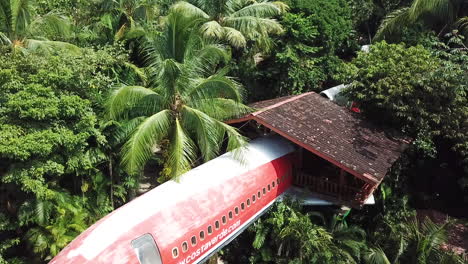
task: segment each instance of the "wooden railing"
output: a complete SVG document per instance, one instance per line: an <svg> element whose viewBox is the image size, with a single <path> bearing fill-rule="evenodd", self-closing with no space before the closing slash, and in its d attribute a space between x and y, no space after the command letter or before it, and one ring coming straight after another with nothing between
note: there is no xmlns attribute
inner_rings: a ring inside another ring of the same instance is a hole
<svg viewBox="0 0 468 264"><path fill-rule="evenodd" d="M368 186L365 186L361 189L345 185L341 185L336 182L327 179L322 177L313 176L308 174L302 173L297 173L295 180L295 184L301 186L308 188L310 191L329 196L336 198L343 201L350 202L356 202L360 204L364 202L367 197L368 190Z"/></svg>

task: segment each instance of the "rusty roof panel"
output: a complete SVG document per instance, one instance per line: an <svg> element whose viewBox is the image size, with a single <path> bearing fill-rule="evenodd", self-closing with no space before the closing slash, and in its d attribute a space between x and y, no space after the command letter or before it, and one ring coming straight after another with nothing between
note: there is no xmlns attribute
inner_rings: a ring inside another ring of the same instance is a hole
<svg viewBox="0 0 468 264"><path fill-rule="evenodd" d="M312 92L295 97L289 96L256 103L250 106L265 109L251 114L252 118L266 125L276 131L286 135L292 140L307 148L319 153L327 159L331 159L349 171L375 182L380 182L394 162L401 154L408 142L399 137L392 136L363 119L360 115L352 112L345 108L339 106L315 93Z"/></svg>

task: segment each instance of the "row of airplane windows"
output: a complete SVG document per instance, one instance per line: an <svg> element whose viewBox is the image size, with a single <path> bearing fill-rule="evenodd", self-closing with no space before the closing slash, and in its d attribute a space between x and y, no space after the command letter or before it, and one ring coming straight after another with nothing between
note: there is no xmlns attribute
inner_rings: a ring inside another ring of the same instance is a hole
<svg viewBox="0 0 468 264"><path fill-rule="evenodd" d="M291 175L287 173L280 178L265 187L260 191L257 192L257 195L253 194L252 197L252 201L249 197L246 201L246 203L242 202L240 205L240 211L244 211L246 207L246 204L248 208L251 204L256 202L256 200L261 198L261 194L265 195L266 193L270 191ZM184 241L181 246L182 252L187 252L189 247L188 241ZM174 247L172 251L173 258L177 258L179 255L179 251L178 247ZM190 241L192 246L197 246L197 236L192 236ZM205 232L203 229L199 234L199 240L202 241L205 239ZM210 235L213 233L213 228L211 224L207 228L207 234ZM214 224L215 230L218 230L220 227L220 221L216 220ZM221 217L221 221L224 226L227 222L227 219L225 215ZM229 220L232 220L234 217L232 211L229 211L228 216ZM239 207L235 206L234 212L237 217L239 214Z"/></svg>

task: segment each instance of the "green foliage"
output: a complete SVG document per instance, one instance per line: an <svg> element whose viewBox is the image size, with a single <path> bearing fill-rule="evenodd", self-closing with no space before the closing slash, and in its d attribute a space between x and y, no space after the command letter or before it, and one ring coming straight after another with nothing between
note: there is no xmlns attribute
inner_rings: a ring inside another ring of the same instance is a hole
<svg viewBox="0 0 468 264"><path fill-rule="evenodd" d="M20 51L27 52L24 48L30 50L55 51L60 49L64 49L72 52L79 53L79 48L69 43L57 41L51 41L47 38L58 40L69 37L71 32L70 27L70 23L67 18L54 13L50 13L39 16L33 16L31 1L25 0L0 0L0 46L7 45L14 51Z"/></svg>
<svg viewBox="0 0 468 264"><path fill-rule="evenodd" d="M20 226L34 226L27 231L25 238L29 241L32 251L38 255L43 259L48 260L54 256L94 221L93 215L86 207L86 203L87 199L69 195L66 191L61 190L53 193L52 197L47 200L29 200L24 202L19 209L18 217Z"/></svg>
<svg viewBox="0 0 468 264"><path fill-rule="evenodd" d="M342 222L329 225L329 231L319 223L314 223L312 219L316 218L317 214L313 213L309 214L304 214L299 206L295 203L289 201L276 204L267 216L256 222L250 229L255 235L253 242L254 251L250 259L250 263L358 263L359 259L360 251L365 245L365 234L361 229L348 227Z"/></svg>
<svg viewBox="0 0 468 264"><path fill-rule="evenodd" d="M463 0L414 0L411 5L394 11L386 16L382 22L376 36L380 40L385 39L394 40L398 40L403 28L412 26L417 23L421 23L430 29L436 30L439 34L453 30L460 29L462 34L467 32L467 27L466 20L468 16L468 4Z"/></svg>
<svg viewBox="0 0 468 264"><path fill-rule="evenodd" d="M316 41L319 37L319 33L316 26L311 23L312 15L307 16L303 13L297 14L288 13L283 16L281 21L285 29L285 33L282 39L277 42L278 47L278 51L274 56L272 65L264 71L267 78L273 78L279 81L276 86L279 94L298 94L310 90L315 90L319 88L326 77L320 63L320 58L315 57L321 48L315 46ZM269 60L264 64L270 64Z"/></svg>
<svg viewBox="0 0 468 264"><path fill-rule="evenodd" d="M313 1L301 0L290 0L290 6L295 13L304 12L308 17L310 23L315 26L320 34L320 38L316 38L315 43L316 46L322 47L322 54L339 54L348 49L352 35L353 28L352 13L347 1L341 0L334 0L330 1L326 0Z"/></svg>
<svg viewBox="0 0 468 264"><path fill-rule="evenodd" d="M452 263L460 264L464 263L463 258L443 249L442 245L448 241L447 232L450 223L438 225L433 222L428 218L420 221L415 218L411 218L399 223L393 223L385 222L374 232L373 242L379 246L370 249L366 255L366 260L370 263L390 263L389 260L393 263L416 263L420 264L431 263Z"/></svg>
<svg viewBox="0 0 468 264"><path fill-rule="evenodd" d="M109 181L106 177L107 170L103 165L109 159L103 152L106 148L107 141L100 128L98 119L101 114L104 96L118 80L118 72L126 73L127 68L123 65L127 58L118 49L106 48L101 51L83 50L81 57L65 52L61 52L51 55L30 53L26 56L20 53L13 55L7 52L0 55L0 91L2 95L0 102L0 189L2 193L0 197L0 209L7 212L6 216L15 227L22 229L21 246L25 243L31 246L37 257L47 259L52 257L86 227L112 209L108 195ZM0 227L0 236L17 241L5 228Z"/></svg>
<svg viewBox="0 0 468 264"><path fill-rule="evenodd" d="M341 0L332 1L291 1L287 2L290 7L290 12L282 15L280 21L285 31L276 41L275 53L270 56L259 56L250 64L255 66L246 67L247 61L241 57L238 72L242 79L249 84L250 96L255 100L269 98L279 95L297 94L309 91L319 91L331 84L330 77L341 63L340 56L354 48L354 43L352 29L353 23L351 17L351 11L346 2Z"/></svg>
<svg viewBox="0 0 468 264"><path fill-rule="evenodd" d="M137 0L121 0L117 1L102 1L101 6L102 13L98 21L94 24L95 30L101 30L101 36L106 36L106 40L111 43L114 41L129 40L135 40L155 30L155 25L156 17L158 14L157 1Z"/></svg>
<svg viewBox="0 0 468 264"><path fill-rule="evenodd" d="M466 94L467 90L467 71L460 65L439 59L421 46L407 48L403 45L388 44L384 42L372 45L371 53L361 53L347 68L347 80L353 83L345 93L353 100L359 102L366 115L377 122L385 120L385 124L392 126L415 138L415 142L422 151L430 156L435 146L433 140L440 138L451 141L451 147L465 159L468 157L468 140L466 132L468 128L466 121L468 116L467 106L468 102Z"/></svg>

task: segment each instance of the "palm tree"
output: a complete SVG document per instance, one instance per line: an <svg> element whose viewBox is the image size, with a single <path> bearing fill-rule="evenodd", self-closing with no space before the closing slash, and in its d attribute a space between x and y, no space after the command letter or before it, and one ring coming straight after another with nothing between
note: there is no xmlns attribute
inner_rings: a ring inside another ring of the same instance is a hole
<svg viewBox="0 0 468 264"><path fill-rule="evenodd" d="M401 33L401 29L405 26L409 26L415 23L420 22L429 27L440 32L439 34L453 29L458 28L468 36L468 2L465 0L414 0L411 6L396 10L388 15L383 21L376 35L377 39L381 39L388 38L394 35Z"/></svg>
<svg viewBox="0 0 468 264"><path fill-rule="evenodd" d="M366 251L364 259L367 263L372 264L407 263L427 264L450 263L464 263L461 257L454 254L441 248L442 245L448 241L447 232L448 222L442 225L438 225L427 218L422 222L414 219L406 223L394 226L389 226L391 231L388 235L386 241L381 241L377 247L372 247Z"/></svg>
<svg viewBox="0 0 468 264"><path fill-rule="evenodd" d="M358 226L349 226L344 219L337 215L333 215L328 222L325 219L320 213L313 213L321 218L326 229L331 235L335 244L341 251L344 256L347 256L350 261L354 261L357 263L359 263L361 259L361 252L367 249L366 240L366 232Z"/></svg>
<svg viewBox="0 0 468 264"><path fill-rule="evenodd" d="M34 225L28 231L24 237L32 247L34 252L43 259L48 260L55 256L55 255L78 235L87 228L90 223L90 212L84 207L84 203L81 197L76 197L62 191L55 191L50 199L37 199L24 202L19 211L18 217L20 226Z"/></svg>
<svg viewBox="0 0 468 264"><path fill-rule="evenodd" d="M287 5L278 1L274 2L270 2L266 0L257 1L253 0L192 0L190 3L182 1L175 4L174 8L184 10L184 12L196 14L204 18L205 22L202 24L201 29L203 36L209 39L217 39L225 41L235 48L241 48L245 47L248 41L254 41L260 47L264 49L270 46L269 37L270 34L279 34L283 32L281 24L271 17L279 15L287 9Z"/></svg>
<svg viewBox="0 0 468 264"><path fill-rule="evenodd" d="M31 5L29 0L0 0L0 45L9 45L15 50L24 48L33 49L54 50L52 49L63 48L75 52L79 51L78 47L65 42L55 41L50 41L44 38L47 36L65 36L70 34L71 30L66 18L54 13L50 13L38 18L32 19L31 14ZM39 39L32 39L37 36L33 33L42 33Z"/></svg>
<svg viewBox="0 0 468 264"><path fill-rule="evenodd" d="M147 28L151 23L155 21L158 14L158 0L104 0L101 4L101 9L104 11L100 18L100 21L97 23L98 29L103 29L108 32L113 40L125 40L134 39L143 36L148 32Z"/></svg>
<svg viewBox="0 0 468 264"><path fill-rule="evenodd" d="M168 138L167 157L165 163L170 178L176 178L199 161L196 158L199 153L204 161L217 157L227 135L227 151L233 150L244 145L245 141L236 129L219 121L246 113L250 109L242 104L242 87L230 77L225 76L227 69L218 66L229 59L225 49L219 45L205 43L196 29L201 16L188 16L176 8L172 8L166 18L164 32L149 43L144 51L146 64L148 65L150 87L132 86L124 85L115 90L108 100L107 108L111 118L127 122L123 129L130 134L122 149L122 163L127 172L134 175L140 172L147 161L153 157L156 149Z"/></svg>

